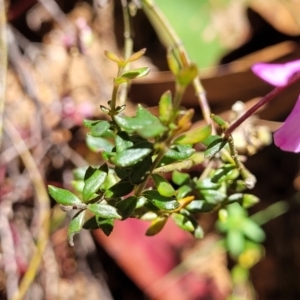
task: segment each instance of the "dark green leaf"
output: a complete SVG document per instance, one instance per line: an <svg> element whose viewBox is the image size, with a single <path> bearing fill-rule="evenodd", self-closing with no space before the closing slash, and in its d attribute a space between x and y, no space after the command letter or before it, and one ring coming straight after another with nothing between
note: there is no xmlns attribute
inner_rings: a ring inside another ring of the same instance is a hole
<svg viewBox="0 0 300 300"><path fill-rule="evenodd" d="M210 125L206 125L206 126L195 128L178 137L174 142L176 144L195 144L201 142L207 138L211 133L211 127Z"/></svg>
<svg viewBox="0 0 300 300"><path fill-rule="evenodd" d="M48 191L51 196L57 203L67 206L71 206L79 204L82 204L81 200L76 196L74 194L67 190L55 187L56 186L49 185L48 187Z"/></svg>
<svg viewBox="0 0 300 300"><path fill-rule="evenodd" d="M118 213L116 208L110 205L106 204L96 203L92 203L94 204L88 204L87 209L89 210L97 216L102 218L111 219L120 219L122 218Z"/></svg>
<svg viewBox="0 0 300 300"><path fill-rule="evenodd" d="M114 225L114 219L109 219L98 217L96 217L96 221L98 225L98 229L99 228L103 231L106 236L109 236L111 233L113 229Z"/></svg>
<svg viewBox="0 0 300 300"><path fill-rule="evenodd" d="M133 146L134 145L130 138L130 137L127 132L123 131L117 133L115 141L116 145L116 152L119 153L120 153L129 148Z"/></svg>
<svg viewBox="0 0 300 300"><path fill-rule="evenodd" d="M110 143L107 139L100 137L94 137L88 134L86 138L86 142L89 149L95 152L99 152L103 151L110 152L113 148L114 147L111 142Z"/></svg>
<svg viewBox="0 0 300 300"><path fill-rule="evenodd" d="M144 181L147 177L151 168L152 164L152 161L151 156L146 156L143 160L135 164L132 168L131 173L130 171L130 176L129 178L131 183L135 184L139 184Z"/></svg>
<svg viewBox="0 0 300 300"><path fill-rule="evenodd" d="M129 79L141 78L144 77L149 74L150 70L150 68L146 67L141 67L143 68L133 69L128 71L122 74L121 77Z"/></svg>
<svg viewBox="0 0 300 300"><path fill-rule="evenodd" d="M69 225L68 230L68 240L70 245L73 246L74 246L73 238L75 234L79 233L82 228L83 223L85 215L85 211L79 211L72 219Z"/></svg>
<svg viewBox="0 0 300 300"><path fill-rule="evenodd" d="M192 232L195 230L193 223L188 218L188 217L178 213L173 213L172 216L172 218L177 226L179 226L181 229Z"/></svg>
<svg viewBox="0 0 300 300"><path fill-rule="evenodd" d="M134 185L130 182L127 180L125 179L120 181L108 189L107 189L104 195L105 198L118 198L127 195L131 192L133 191Z"/></svg>
<svg viewBox="0 0 300 300"><path fill-rule="evenodd" d="M170 91L166 91L161 97L159 103L159 117L162 122L166 124L169 122L174 112L173 111L172 96Z"/></svg>
<svg viewBox="0 0 300 300"><path fill-rule="evenodd" d="M207 158L211 158L215 156L227 143L227 141L222 138L216 138L212 143L208 145L207 149L205 151L205 157Z"/></svg>
<svg viewBox="0 0 300 300"><path fill-rule="evenodd" d="M162 176L158 174L152 174L152 177L154 181L156 188L160 195L167 197L171 197L174 195L175 191L171 184Z"/></svg>
<svg viewBox="0 0 300 300"><path fill-rule="evenodd" d="M147 236L151 236L155 235L161 231L166 223L168 219L166 216L158 216L157 218L152 221L146 233Z"/></svg>
<svg viewBox="0 0 300 300"><path fill-rule="evenodd" d="M157 207L160 209L165 210L173 210L179 207L181 205L176 200L170 197L165 197L161 195L156 191L145 191L142 195L146 198Z"/></svg>
<svg viewBox="0 0 300 300"><path fill-rule="evenodd" d="M131 216L135 209L137 204L138 198L134 196L132 196L122 200L117 203L116 207L121 214L122 215L122 219L124 220Z"/></svg>
<svg viewBox="0 0 300 300"><path fill-rule="evenodd" d="M148 142L140 142L133 147L129 149L124 150L123 152L117 154L111 158L112 163L113 163L117 166L122 167L126 167L131 166L135 164L140 160L148 155L152 152L152 144Z"/></svg>
<svg viewBox="0 0 300 300"><path fill-rule="evenodd" d="M97 229L99 228L96 218L98 217L94 216L88 220L83 224L82 228L85 229L90 230Z"/></svg>
<svg viewBox="0 0 300 300"><path fill-rule="evenodd" d="M108 172L108 168L106 164L103 164L100 168L96 169L89 167L86 172L85 179L85 184L82 193L83 201L86 202L96 193L104 182L106 178Z"/></svg>

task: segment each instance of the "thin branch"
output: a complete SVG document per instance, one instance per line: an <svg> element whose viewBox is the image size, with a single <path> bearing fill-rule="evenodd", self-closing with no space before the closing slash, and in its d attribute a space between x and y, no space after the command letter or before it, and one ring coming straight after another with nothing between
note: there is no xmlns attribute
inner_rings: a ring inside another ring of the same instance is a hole
<svg viewBox="0 0 300 300"><path fill-rule="evenodd" d="M157 5L156 5L154 0L141 0L143 9L149 20L152 24L156 31L160 39L167 49L178 49L180 55L179 59L184 59L188 63L190 63L190 60L186 51L181 41L172 27ZM204 119L207 124L211 124L213 128L213 124L210 117L211 111L206 97L206 93L198 76L197 78L194 79L193 84L196 96L197 96L202 113ZM213 130L214 133L214 127Z"/></svg>
<svg viewBox="0 0 300 300"><path fill-rule="evenodd" d="M6 117L5 122L5 129L19 153L20 156L28 172L34 187L38 204L39 214L39 231L37 237L36 249L35 250L32 257L27 270L21 281L18 292L13 296L12 300L19 300L23 299L25 295L33 281L36 275L41 262L43 253L48 242L49 228L50 211L49 203L49 199L47 191L45 187L43 178L29 150L24 150L26 145L22 144L22 139L20 135L14 126Z"/></svg>

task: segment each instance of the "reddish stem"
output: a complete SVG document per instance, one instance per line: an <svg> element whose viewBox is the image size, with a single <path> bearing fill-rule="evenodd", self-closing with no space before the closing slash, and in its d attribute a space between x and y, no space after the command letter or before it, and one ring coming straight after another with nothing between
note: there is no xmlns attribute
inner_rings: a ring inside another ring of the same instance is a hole
<svg viewBox="0 0 300 300"><path fill-rule="evenodd" d="M272 100L282 92L292 85L300 79L300 72L298 72L293 75L285 86L283 86L277 87L265 96L258 102L233 123L227 129L224 134L224 138L228 138L237 127L238 127L247 119L252 115L261 107Z"/></svg>

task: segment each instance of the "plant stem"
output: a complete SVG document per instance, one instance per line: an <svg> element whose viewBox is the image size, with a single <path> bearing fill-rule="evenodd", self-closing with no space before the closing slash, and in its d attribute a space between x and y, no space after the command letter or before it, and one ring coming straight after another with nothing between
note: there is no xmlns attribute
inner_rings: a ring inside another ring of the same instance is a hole
<svg viewBox="0 0 300 300"><path fill-rule="evenodd" d="M173 49L177 48L180 53L179 58L182 64L191 62L188 55L181 41L172 27L164 15L155 3L154 0L141 0L142 7L149 20L152 24L161 41L167 49ZM206 96L205 90L204 89L198 76L193 81L193 85L197 99L198 98L203 117L206 123L212 125L212 131L215 132L210 116L211 113ZM182 61L184 57L185 62Z"/></svg>
<svg viewBox="0 0 300 300"><path fill-rule="evenodd" d="M263 98L247 111L238 119L228 127L228 128L224 133L224 138L228 138L236 128L240 126L243 122L256 112L259 108L271 101L281 93L300 79L300 72L296 73L295 74L285 86L277 87L265 96Z"/></svg>
<svg viewBox="0 0 300 300"><path fill-rule="evenodd" d="M130 17L128 4L127 0L121 0L122 7L123 11L124 29L124 58L125 60L129 58L132 54L133 48L133 41L131 31ZM124 105L126 102L129 84L130 83L124 83L120 85L119 97L120 105ZM124 69L124 71L128 70L129 68L129 63L127 63Z"/></svg>

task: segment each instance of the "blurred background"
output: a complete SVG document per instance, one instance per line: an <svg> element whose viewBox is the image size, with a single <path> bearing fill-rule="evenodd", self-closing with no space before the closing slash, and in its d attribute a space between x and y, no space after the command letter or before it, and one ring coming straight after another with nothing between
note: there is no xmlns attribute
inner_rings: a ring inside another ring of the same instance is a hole
<svg viewBox="0 0 300 300"><path fill-rule="evenodd" d="M101 164L101 155L88 149L85 142L86 129L82 126L83 118L104 118L98 106L110 100L113 79L117 71L117 67L104 56L104 49L122 56L124 43L124 29L121 1L103 0L86 1L50 0L12 0L1 1L6 10L8 65L5 71L5 56L0 52L0 76L2 83L6 73L6 93L3 101L3 132L1 144L0 165L0 299L12 299L20 280L29 268L29 262L36 248L35 243L43 227L43 216L50 214L50 240L42 240L46 246L38 272L24 299L73 299L133 300L137 299L186 300L220 300L228 298L231 291L230 269L233 263L222 249L215 246L220 237L214 226L217 217L212 214L202 215L199 221L206 232L205 239L198 241L169 222L162 232L154 237L145 237L147 223L135 220L120 221L109 238L98 231L83 231L75 240L75 247L69 247L67 240L67 229L70 219L55 203L42 195L41 189L48 184L71 189L72 171L76 167ZM156 0L157 4L166 16L180 37L192 60L199 65L201 78L213 113L230 117L230 110L235 101L243 101L246 109L271 90L271 86L254 76L249 67L256 62L284 62L300 58L300 1L292 0L172 0ZM271 214L270 219L262 228L266 231L265 256L252 268L250 277L255 291L253 297L246 286L240 288L241 299L300 299L300 190L299 155L283 152L271 144L248 158L247 165L258 181L253 193L262 200L250 210L250 215L263 210L278 201L284 201L281 208ZM173 75L167 69L166 50L142 10L137 10L132 22L135 52L147 47L146 56L134 63L138 66L151 66L151 75L132 84L126 109L129 115L139 102L148 107L156 106L162 93L174 87ZM300 90L299 85L294 85L257 113L261 121L283 121L293 107ZM184 96L183 105L196 110L197 120L203 118L191 87ZM1 31L6 22L0 17ZM3 46L3 31L0 38Z"/></svg>

